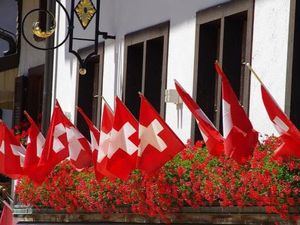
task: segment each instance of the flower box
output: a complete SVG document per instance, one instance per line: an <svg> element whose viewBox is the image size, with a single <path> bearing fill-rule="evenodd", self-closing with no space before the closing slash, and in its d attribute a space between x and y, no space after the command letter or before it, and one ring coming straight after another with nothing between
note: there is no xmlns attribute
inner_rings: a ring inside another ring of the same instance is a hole
<svg viewBox="0 0 300 225"><path fill-rule="evenodd" d="M218 158L210 156L200 142L193 146L188 144L187 148L170 161L160 170L150 176L143 175L140 171L134 171L128 181L115 180L111 181L105 178L101 181L96 180L92 167L80 172L76 171L67 160L56 167L48 179L40 186L36 186L27 179L20 180L16 188L16 193L20 202L31 207L39 208L42 210L27 208L15 208L16 216L33 221L55 221L60 222L67 221L78 222L95 221L152 223L161 222L187 223L236 224L247 223L260 224L275 221L282 221L283 224L296 223L300 208L300 164L299 160L284 161L272 158L273 150L281 143L277 138L271 137L258 146L254 152L252 159L244 165L239 165L234 161L223 156Z"/></svg>

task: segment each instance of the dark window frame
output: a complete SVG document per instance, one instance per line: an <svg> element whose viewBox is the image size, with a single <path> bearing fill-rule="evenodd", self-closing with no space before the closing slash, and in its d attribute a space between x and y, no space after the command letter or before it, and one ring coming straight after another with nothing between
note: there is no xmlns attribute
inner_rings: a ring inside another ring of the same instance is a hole
<svg viewBox="0 0 300 225"><path fill-rule="evenodd" d="M218 50L218 55L217 59L222 66L223 59L224 43L224 36L225 18L244 12L247 14L246 37L244 58L245 62L251 63L252 47L253 28L254 0L235 0L219 5L197 12L196 17L195 53L194 64L193 94L193 98L197 99L198 74L199 54L200 26L212 22L220 20L220 36ZM250 72L243 65L242 67L243 78L241 78L240 93L240 99L245 109L248 115L249 110L250 88ZM215 96L215 106L214 110L216 113L216 119L214 123L219 130L222 129L220 119L221 113L221 79L217 76L215 87L216 85ZM191 136L192 140L195 140L195 135L196 123L193 117L192 119Z"/></svg>
<svg viewBox="0 0 300 225"><path fill-rule="evenodd" d="M160 114L164 119L165 115L165 106L164 95L167 84L168 51L169 43L169 39L170 21L168 21L136 31L129 33L125 35L124 50L123 75L124 73L123 80L123 87L122 98L125 103L126 97L126 89L127 67L127 59L128 47L137 44L142 43L144 44L143 49L143 65L142 86L142 93L145 88L145 79L146 57L146 50L147 46L146 42L152 39L158 38L164 36L163 51L162 73L161 94Z"/></svg>
<svg viewBox="0 0 300 225"><path fill-rule="evenodd" d="M300 68L296 62L299 57L300 53L298 52L300 47L300 43L298 39L299 33L300 32L299 25L299 21L295 21L300 17L300 2L296 0L291 0L290 5L290 14L289 25L288 42L287 65L286 75L285 96L285 103L284 108L285 112L295 124L299 129L300 121L297 117L297 110L299 113L299 109L295 109L296 115L293 111L294 104L297 104L295 97L293 91L296 87L294 82L299 83L299 77L297 80L295 76L299 76L299 72Z"/></svg>
<svg viewBox="0 0 300 225"><path fill-rule="evenodd" d="M96 112L96 117L91 118L91 120L94 124L95 126L99 128L101 123L102 104L103 80L104 72L103 74L104 68L104 60L105 48L105 44L106 43L102 42L98 44L98 54L94 56L93 56L86 61L90 62L94 62L99 65L98 70L98 75L96 79L94 76L94 82L96 81L98 86L97 93L94 93L94 98L92 102L97 101L97 107L94 107L95 104L93 102L93 107L92 112L94 115ZM94 45L90 45L92 46L85 47L78 50L79 55L83 58L86 58L93 50L94 52ZM77 84L76 95L77 103L78 105L79 84L79 76L86 76L84 75L80 75L78 71L77 74ZM75 114L78 117L77 111ZM77 118L76 121L77 123Z"/></svg>

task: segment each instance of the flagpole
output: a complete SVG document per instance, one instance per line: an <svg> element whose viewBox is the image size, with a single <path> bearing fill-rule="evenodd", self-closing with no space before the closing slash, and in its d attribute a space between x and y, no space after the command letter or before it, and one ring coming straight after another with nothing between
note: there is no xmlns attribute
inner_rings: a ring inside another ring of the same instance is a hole
<svg viewBox="0 0 300 225"><path fill-rule="evenodd" d="M265 86L264 85L262 81L258 75L251 66L250 63L245 63L246 66L250 71L256 78L261 84L261 85Z"/></svg>
<svg viewBox="0 0 300 225"><path fill-rule="evenodd" d="M106 102L106 104L113 113L115 111L113 110L112 109L106 100L104 96L101 95L102 101L103 99L105 104Z"/></svg>

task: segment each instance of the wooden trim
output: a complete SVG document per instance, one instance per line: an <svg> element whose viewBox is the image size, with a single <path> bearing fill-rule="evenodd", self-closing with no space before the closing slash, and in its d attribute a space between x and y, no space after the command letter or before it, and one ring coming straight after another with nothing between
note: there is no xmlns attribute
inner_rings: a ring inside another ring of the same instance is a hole
<svg viewBox="0 0 300 225"><path fill-rule="evenodd" d="M105 43L101 41L98 45L98 54L87 60L90 62L98 62L99 64L98 78L98 82L97 99L97 103L98 107L97 112L95 124L95 126L99 127L101 120L102 105L102 101L103 81L104 61ZM83 58L87 57L94 49L94 45L90 45L90 46L85 47L78 50L79 55ZM80 74L77 70L76 89L76 104L78 104L79 78ZM75 121L77 121L77 110L75 110Z"/></svg>
<svg viewBox="0 0 300 225"><path fill-rule="evenodd" d="M290 116L291 110L291 104L292 88L293 68L294 45L294 36L295 28L296 8L296 4L297 0L291 0L290 3L290 16L289 25L288 44L287 63L286 79L285 98L285 107L284 107L286 115Z"/></svg>
<svg viewBox="0 0 300 225"><path fill-rule="evenodd" d="M247 12L247 16L245 48L245 61L251 63L252 45L253 22L254 4L254 0L234 0L232 1L197 12L196 17L196 33L195 38L196 42L195 49L194 70L193 89L193 98L197 99L198 73L199 50L202 46L199 46L200 32L200 26L211 22L220 20L220 36L219 45L218 60L222 66L223 53L224 29L225 17L230 16L243 12ZM247 114L249 109L250 89L250 73L246 69L242 67L243 72L244 76L242 77L241 84L240 96L242 102L245 107ZM221 80L218 76L216 83L216 90L215 109L216 113L214 122L217 128L220 130L222 125L221 120ZM194 119L192 118L191 136L194 141L195 135L195 128L196 124Z"/></svg>
<svg viewBox="0 0 300 225"><path fill-rule="evenodd" d="M125 35L125 47L132 45L133 45L140 42L145 41L162 36L168 35L169 31L170 22L168 21L149 27L136 31L130 33Z"/></svg>
<svg viewBox="0 0 300 225"><path fill-rule="evenodd" d="M153 26L129 33L125 35L124 47L124 51L123 80L123 90L122 97L125 102L126 94L127 62L128 47L140 43L144 42L143 61L142 86L142 92L144 91L145 83L145 77L146 57L147 41L156 38L163 36L164 38L163 56L162 69L161 93L161 99L160 114L164 119L165 115L165 111L164 92L166 88L167 80L167 74L168 52L169 38L170 20Z"/></svg>
<svg viewBox="0 0 300 225"><path fill-rule="evenodd" d="M209 8L204 10L200 11L197 12L197 24L201 24L209 22L225 17L235 14L245 11L249 10L253 5L253 1L255 0L234 0L229 2L215 6Z"/></svg>
<svg viewBox="0 0 300 225"><path fill-rule="evenodd" d="M0 72L1 72L15 68L17 68L19 63L19 53L17 53L12 55L6 56L4 56L0 58Z"/></svg>

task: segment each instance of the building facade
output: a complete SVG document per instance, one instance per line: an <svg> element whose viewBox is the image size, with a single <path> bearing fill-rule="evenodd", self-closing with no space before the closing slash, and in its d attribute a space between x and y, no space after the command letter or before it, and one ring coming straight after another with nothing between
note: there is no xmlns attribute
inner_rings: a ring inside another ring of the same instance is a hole
<svg viewBox="0 0 300 225"><path fill-rule="evenodd" d="M101 117L101 95L113 106L116 94L122 98L134 115L138 117L138 91L142 91L150 101L184 142L191 137L197 139L201 137L188 109L183 105L182 126L178 126L178 105L165 102L165 90L174 89L174 79L178 80L182 85L195 99L218 128L222 131L221 100L221 86L212 66L216 58L221 63L236 93L248 114L256 130L263 134L276 134L263 106L259 89L259 82L252 76L242 63L250 62L276 100L298 127L300 126L298 97L299 93L297 88L299 84L297 59L298 55L298 22L300 3L295 0L250 0L228 1L221 0L207 1L190 0L184 3L179 0L156 0L152 1L142 0L101 0L99 29L113 35L116 39L106 39L100 38L98 54L86 64L87 75L79 75L79 64L76 58L68 52L68 41L54 51L52 82L52 107L55 99L58 99L65 113L80 127L82 122L77 118L76 105L81 106L99 127ZM33 49L22 39L20 60L18 75L30 75L29 71L35 70L45 63L44 51ZM56 11L57 28L55 34L55 46L64 39L68 29L65 14L61 7L57 6ZM74 36L84 38L92 37L94 33L95 16L85 30L75 16ZM73 48L83 56L90 52L93 43L84 41L74 41ZM31 9L41 5L41 1L23 1L23 16ZM60 1L69 9L71 4L67 1ZM38 73L43 74L42 68Z"/></svg>

